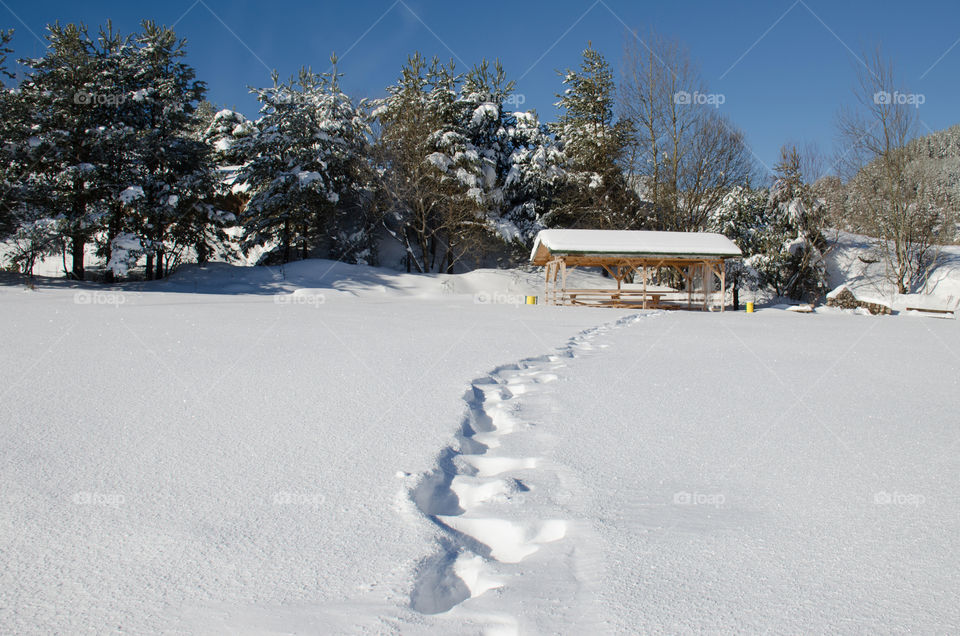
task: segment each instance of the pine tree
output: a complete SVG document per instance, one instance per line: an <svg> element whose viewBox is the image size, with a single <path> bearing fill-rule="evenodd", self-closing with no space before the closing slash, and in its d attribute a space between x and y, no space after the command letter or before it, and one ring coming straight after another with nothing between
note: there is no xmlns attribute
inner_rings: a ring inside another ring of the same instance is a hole
<svg viewBox="0 0 960 636"><path fill-rule="evenodd" d="M559 120L552 129L566 156L568 182L561 196L560 204L547 220L550 226L630 229L638 226L643 221L637 197L629 187L620 166L629 137L630 125L627 120L615 121L614 112L615 87L609 64L600 53L588 45L579 70L567 70L563 76L564 91L555 105L562 111Z"/></svg>
<svg viewBox="0 0 960 636"><path fill-rule="evenodd" d="M509 169L504 182L505 213L503 218L515 229L516 237L526 251L532 244L538 232L546 227L548 212L554 207L556 199L569 178L564 166L566 156L550 135L547 126L541 123L535 112L514 112L513 124L506 129L512 151L509 157Z"/></svg>
<svg viewBox="0 0 960 636"><path fill-rule="evenodd" d="M459 101L467 105L464 115L468 148L474 152L473 174L477 175L480 192L476 199L481 205L481 215L489 234L512 247L517 258L525 258L538 231L543 228L543 216L553 203L559 185L567 175L562 167L564 156L534 112L518 112L509 110L508 105L518 100L513 99L514 84L507 81L502 66L496 61L492 67L484 61L464 77Z"/></svg>
<svg viewBox="0 0 960 636"><path fill-rule="evenodd" d="M825 293L826 275L823 253L827 245L822 231L825 212L824 202L814 195L810 186L805 183L801 168L801 158L796 148L792 146L781 148L781 159L775 167L775 182L770 191L764 214L765 221L762 236L762 247L756 255L745 261L758 272L760 283L773 289L777 295L798 299L807 297L814 301Z"/></svg>
<svg viewBox="0 0 960 636"><path fill-rule="evenodd" d="M499 61L492 66L485 60L462 76L452 76L456 87L456 99L451 103L446 103L453 90L449 85L442 85L439 94L444 100L445 108L438 111L443 127L432 135L437 151L428 158L442 173L440 182L446 195L445 203L441 210L444 249L439 268L449 273L454 272L454 265L465 258L479 259L487 246L499 236L503 238L511 233L503 218L504 193L503 186L508 170L510 147L505 128L512 123L512 114L505 109L505 101L514 88L512 82L508 82Z"/></svg>
<svg viewBox="0 0 960 636"><path fill-rule="evenodd" d="M72 260L71 278L83 280L85 248L96 231L106 190L103 175L98 167L111 151L110 136L103 134L107 128L103 122L111 120L121 96L114 92L114 87L102 83L102 71L110 62L110 53L98 48L83 25L54 25L48 27L49 48L45 57L21 61L32 69L21 87L21 98L30 105L25 124L32 133L22 149L24 163L34 168L21 177L24 203L31 211L26 223L47 218L56 219L60 234L68 241Z"/></svg>
<svg viewBox="0 0 960 636"><path fill-rule="evenodd" d="M227 109L215 110L209 102L203 102L198 106L197 121L203 128L202 138L211 148L214 154L214 158L219 166L238 166L244 162L243 141L257 132L256 125L240 113Z"/></svg>
<svg viewBox="0 0 960 636"><path fill-rule="evenodd" d="M114 247L119 240L127 247L131 247L136 239L129 232L129 211L119 195L139 177L140 156L136 149L138 141L136 101L132 100L136 90L136 68L133 60L135 52L131 37L115 33L109 21L105 28L101 28L97 41L102 63L97 82L99 92L96 101L101 101L100 95L107 97L100 115L105 152L101 155L98 170L102 178L103 188L100 200L101 214L94 237L98 246L97 253L108 264L114 263ZM115 274L125 273L128 266L143 250L126 250L122 257L124 267L108 267L106 274L107 280L112 281ZM91 93L91 102L95 96Z"/></svg>
<svg viewBox="0 0 960 636"><path fill-rule="evenodd" d="M18 89L8 89L4 83L5 79L15 79L15 75L7 68L7 55L13 52L9 45L13 36L13 29L0 30L0 137L5 141L0 146L0 241L10 235L17 226L17 209L19 205L18 186L19 178L17 157L20 144L24 142L23 103Z"/></svg>
<svg viewBox="0 0 960 636"><path fill-rule="evenodd" d="M376 152L379 199L384 228L404 246L408 271L414 268L419 272L427 272L441 264L438 253L446 262L454 247L451 243L463 218L460 214L464 201L461 194L478 176L461 165L455 167L454 162L466 162L466 139L460 125L456 103L456 85L458 80L452 66L444 66L435 58L430 64L418 53L410 57L396 85L388 87L388 97L380 102L374 113L381 127Z"/></svg>
<svg viewBox="0 0 960 636"><path fill-rule="evenodd" d="M215 173L209 149L194 133L196 129L194 113L205 92L205 83L195 80L195 70L184 61L186 41L178 38L172 29L145 20L135 40L136 46L131 61L137 70L134 77L136 88L132 95L137 134L136 152L141 163L135 183L144 193L133 204L134 217L132 230L140 239L146 254L147 279L161 278L177 260L183 247L195 243L207 224L219 222L207 203L213 194Z"/></svg>
<svg viewBox="0 0 960 636"><path fill-rule="evenodd" d="M377 146L380 204L385 210L385 228L405 246L408 269L452 272L456 262L480 262L488 252L503 253L506 245L524 251L540 226L551 184L562 175L561 154L534 113L515 113L508 108L514 87L499 63L483 61L463 75L456 74L453 64L444 65L435 59L428 64L418 53L409 59L397 84L388 89L390 94L375 111L382 128Z"/></svg>
<svg viewBox="0 0 960 636"><path fill-rule="evenodd" d="M4 86L4 79L13 80L16 76L7 68L7 55L13 52L8 46L13 36L13 30L0 31L0 135L4 141L0 150L0 239L6 242L8 262L25 274L32 275L35 264L40 258L57 253L60 249L59 234L57 224L31 201L23 185L25 173L30 170L30 138L27 117L30 108L19 87L8 89Z"/></svg>
<svg viewBox="0 0 960 636"><path fill-rule="evenodd" d="M248 250L259 245L276 246L280 260L285 263L292 260L295 249L301 258L307 258L314 249L325 244L330 251L357 261L372 259L372 240L365 220L357 221L355 214L364 204L365 159L369 125L362 105L356 105L340 90L335 58L332 73L317 74L304 68L297 78L284 83L274 73L274 87L253 90L261 104L261 117L256 121L257 133L246 138L242 147L247 161L237 178L249 187L250 198L243 219L245 233L244 248Z"/></svg>
<svg viewBox="0 0 960 636"><path fill-rule="evenodd" d="M316 107L321 134L321 150L329 181L336 196L330 215L326 217L326 225L323 229L328 243L328 257L352 263L374 264L377 258L375 228L377 224L370 202L370 187L372 176L370 153L371 128L366 100L355 103L341 88L337 57L331 55L331 71L326 74L317 97Z"/></svg>
<svg viewBox="0 0 960 636"><path fill-rule="evenodd" d="M756 289L760 282L760 276L754 266L758 264L754 257L764 254L764 250L768 248L770 230L767 226L767 205L770 193L764 188L754 189L748 185L735 188L727 194L719 206L711 211L708 228L712 231L722 233L733 241L740 249L743 255L743 259L731 259L726 261L726 279L731 287L733 298L733 306L735 310L739 308L739 292L744 287Z"/></svg>
<svg viewBox="0 0 960 636"><path fill-rule="evenodd" d="M218 110L208 102L201 102L197 110L197 134L209 150L215 170L214 193L210 201L223 223L233 225L237 223L249 200L248 186L238 179L246 160L244 149L251 137L257 134L257 126L240 113L227 109ZM214 250L214 246L204 241L194 247L199 261L203 262ZM234 253L232 241L219 240L219 248L231 243L230 254Z"/></svg>

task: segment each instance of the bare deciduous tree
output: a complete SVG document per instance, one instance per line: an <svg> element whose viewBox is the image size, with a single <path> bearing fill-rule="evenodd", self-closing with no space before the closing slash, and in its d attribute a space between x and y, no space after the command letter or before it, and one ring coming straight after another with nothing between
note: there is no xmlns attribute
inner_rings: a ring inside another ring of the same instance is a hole
<svg viewBox="0 0 960 636"><path fill-rule="evenodd" d="M684 46L652 32L642 39L635 34L628 34L619 97L621 116L631 121L634 132L628 146L627 169L645 199L653 203L658 223L663 229L690 231L703 229L711 211L717 207L732 188L746 183L755 171L755 165L742 133L718 110L725 100L724 95L708 93L706 85Z"/></svg>
<svg viewBox="0 0 960 636"><path fill-rule="evenodd" d="M937 260L941 232L953 228L948 202L939 188L935 187L936 167L924 159L919 145L913 141L917 132L919 96L908 93L897 83L893 66L878 49L864 58L866 63L857 69L857 82L854 92L857 104L842 111L839 117L839 132L845 146L839 165L848 181L847 212L864 231L877 238L877 250L886 267L887 277L900 293L906 293L922 284Z"/></svg>

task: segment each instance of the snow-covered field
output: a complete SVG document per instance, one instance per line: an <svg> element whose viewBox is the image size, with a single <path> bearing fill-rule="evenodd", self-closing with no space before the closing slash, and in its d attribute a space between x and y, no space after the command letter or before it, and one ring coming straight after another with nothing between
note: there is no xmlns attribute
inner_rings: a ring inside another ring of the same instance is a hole
<svg viewBox="0 0 960 636"><path fill-rule="evenodd" d="M960 340L957 321L903 316L870 317L823 309L808 316L774 309L720 314L639 312L520 305L540 285L536 273L481 271L459 276L417 276L311 261L284 268L187 267L168 281L125 286L119 291L49 282L30 292L15 284L0 285L0 404L0 633L622 633L718 631L951 633L960 630L960 558L957 554Z"/></svg>

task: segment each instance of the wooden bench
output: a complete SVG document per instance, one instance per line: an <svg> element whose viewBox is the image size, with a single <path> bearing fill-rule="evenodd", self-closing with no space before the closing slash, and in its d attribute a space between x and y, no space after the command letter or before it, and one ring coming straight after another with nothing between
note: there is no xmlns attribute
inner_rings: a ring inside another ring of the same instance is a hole
<svg viewBox="0 0 960 636"><path fill-rule="evenodd" d="M932 313L942 315L955 315L955 310L947 309L937 309L931 308L913 307L907 306L904 310L910 311L914 311L928 313Z"/></svg>
<svg viewBox="0 0 960 636"><path fill-rule="evenodd" d="M568 289L560 292L560 297L564 304L587 306L603 306L641 308L646 304L647 308L654 308L658 307L663 296L674 292L632 290L600 289Z"/></svg>
<svg viewBox="0 0 960 636"><path fill-rule="evenodd" d="M905 301L905 310L941 315L948 315L955 316L960 303L960 299L955 300L953 295L943 298L933 298L920 294L908 294L899 297Z"/></svg>

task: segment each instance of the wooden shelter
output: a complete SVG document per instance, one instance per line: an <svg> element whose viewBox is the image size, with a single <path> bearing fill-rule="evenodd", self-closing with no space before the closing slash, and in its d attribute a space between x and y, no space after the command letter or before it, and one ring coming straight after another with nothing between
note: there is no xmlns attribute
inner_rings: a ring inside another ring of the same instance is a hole
<svg viewBox="0 0 960 636"><path fill-rule="evenodd" d="M725 304L725 260L742 256L740 249L726 236L710 233L613 230L557 230L543 230L537 236L530 258L531 263L545 268L545 302L549 304L622 307L696 309L709 310L716 306L723 312ZM577 267L601 267L616 281L616 288L598 289L567 288L567 271ZM683 283L681 289L656 284L662 272L671 270L678 273ZM719 290L716 289L715 279L719 279ZM714 302L718 293L719 303Z"/></svg>

